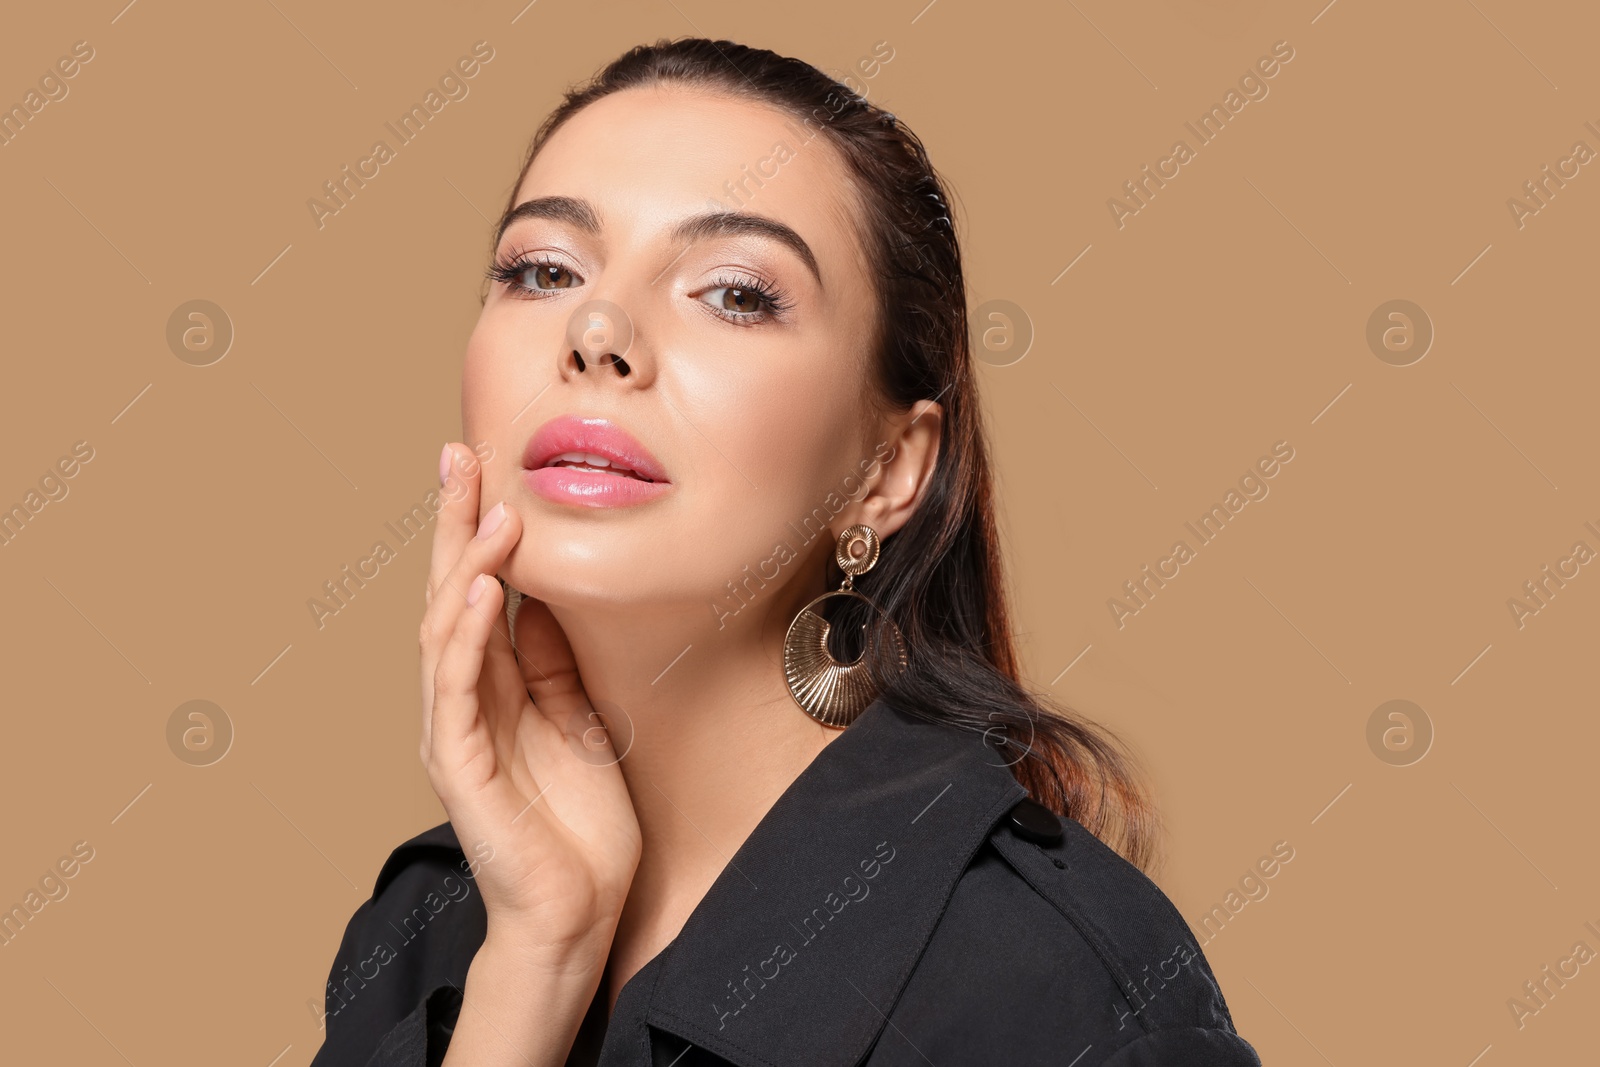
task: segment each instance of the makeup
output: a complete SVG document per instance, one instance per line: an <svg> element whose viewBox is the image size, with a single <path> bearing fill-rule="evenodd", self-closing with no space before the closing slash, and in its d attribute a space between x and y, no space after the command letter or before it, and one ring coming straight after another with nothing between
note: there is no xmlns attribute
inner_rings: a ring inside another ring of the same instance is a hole
<svg viewBox="0 0 1600 1067"><path fill-rule="evenodd" d="M626 430L603 418L563 415L545 422L528 441L522 457L522 479L529 488L544 499L561 504L594 507L630 506L657 499L669 491L671 485L660 462Z"/></svg>

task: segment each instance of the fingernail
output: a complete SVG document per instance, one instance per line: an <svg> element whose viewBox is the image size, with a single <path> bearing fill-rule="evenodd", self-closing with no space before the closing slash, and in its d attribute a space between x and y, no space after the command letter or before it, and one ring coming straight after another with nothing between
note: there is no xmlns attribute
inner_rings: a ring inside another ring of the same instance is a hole
<svg viewBox="0 0 1600 1067"><path fill-rule="evenodd" d="M439 464L439 474L441 486L443 486L447 480L450 468L452 458L452 453L448 443L446 443L441 453Z"/></svg>
<svg viewBox="0 0 1600 1067"><path fill-rule="evenodd" d="M470 585L465 598L468 605L474 605L486 589L487 575L480 574Z"/></svg>
<svg viewBox="0 0 1600 1067"><path fill-rule="evenodd" d="M488 512L481 522L476 535L476 539L486 539L492 535L504 519L505 515L505 504L501 502Z"/></svg>

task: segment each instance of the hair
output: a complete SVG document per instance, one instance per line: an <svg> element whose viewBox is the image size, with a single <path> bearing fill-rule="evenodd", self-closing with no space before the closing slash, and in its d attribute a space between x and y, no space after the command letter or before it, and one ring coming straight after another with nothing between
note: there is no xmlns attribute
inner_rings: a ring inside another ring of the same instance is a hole
<svg viewBox="0 0 1600 1067"><path fill-rule="evenodd" d="M515 209L523 177L552 134L587 105L618 91L668 83L760 102L800 121L809 140L820 135L841 154L853 179L850 190L868 231L861 236L877 283L870 410L907 412L917 400L933 399L943 407L938 458L924 496L906 525L883 541L879 563L853 585L879 606L876 613L856 598L835 597L834 635L868 632L867 643L886 648L883 626L891 619L903 636L908 667L884 682L883 699L917 718L981 733L1034 799L1081 825L1146 872L1157 862L1158 815L1129 755L1118 737L1023 683L1016 650L994 511L992 477L971 355L962 262L945 190L919 138L894 116L804 61L725 40L689 37L635 46L567 94L536 131L501 218Z"/></svg>

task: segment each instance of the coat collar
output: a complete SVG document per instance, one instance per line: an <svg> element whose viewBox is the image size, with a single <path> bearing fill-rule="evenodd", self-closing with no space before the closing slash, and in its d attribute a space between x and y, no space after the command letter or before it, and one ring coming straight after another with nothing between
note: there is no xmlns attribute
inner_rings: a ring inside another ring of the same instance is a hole
<svg viewBox="0 0 1600 1067"><path fill-rule="evenodd" d="M880 698L875 701L796 778L733 856L672 943L662 951L647 989L646 1022L747 1067L857 1063L876 1040L961 876L992 828L1027 793L980 734L915 719Z"/></svg>

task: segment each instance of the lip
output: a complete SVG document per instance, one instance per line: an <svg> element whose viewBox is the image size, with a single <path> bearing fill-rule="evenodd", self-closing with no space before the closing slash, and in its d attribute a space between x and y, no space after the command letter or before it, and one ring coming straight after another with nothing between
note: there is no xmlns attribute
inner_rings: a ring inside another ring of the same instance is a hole
<svg viewBox="0 0 1600 1067"><path fill-rule="evenodd" d="M545 499L562 504L595 507L627 506L658 498L671 487L664 470L653 454L624 429L604 418L562 415L545 422L528 440L522 458L524 484ZM585 471L570 467L545 467L548 460L567 452L587 452L629 468L650 481L615 474Z"/></svg>

